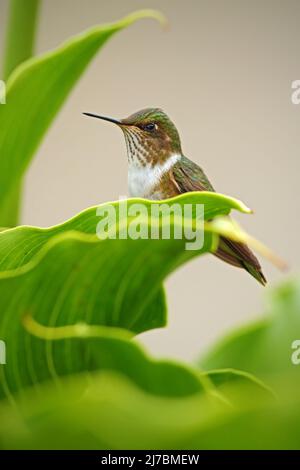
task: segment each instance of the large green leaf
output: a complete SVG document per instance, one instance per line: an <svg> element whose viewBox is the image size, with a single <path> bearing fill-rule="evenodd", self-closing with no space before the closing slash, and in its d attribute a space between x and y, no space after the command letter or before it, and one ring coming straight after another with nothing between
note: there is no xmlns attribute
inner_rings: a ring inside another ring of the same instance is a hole
<svg viewBox="0 0 300 470"><path fill-rule="evenodd" d="M90 386L86 388L86 376L78 376L63 380L61 389L57 390L52 386L42 386L38 397L31 391L18 406L18 410L3 403L0 407L2 419L6 424L5 428L0 428L0 448L59 449L192 449L299 448L300 411L299 394L294 394L293 398L287 395L281 403L257 393L250 383L250 388L236 381L229 383L226 396L237 397L236 403L229 403L214 394L200 392L172 398L151 393L135 385L124 376L111 371L90 375ZM167 372L159 381L166 381L170 378ZM83 394L83 383L86 390Z"/></svg>
<svg viewBox="0 0 300 470"><path fill-rule="evenodd" d="M179 223L177 219L171 220L171 239L112 239L100 240L94 235L99 219L94 208L86 211L65 224L49 229L23 227L0 232L0 256L2 260L2 271L0 275L0 338L6 342L8 349L8 364L1 369L0 395L9 395L37 382L63 375L99 367L100 356L91 353L92 342L86 337L54 342L32 337L23 327L22 320L32 318L42 325L52 327L63 327L80 323L120 328L136 333L165 325L166 316L162 282L168 274L180 265L194 257L212 250L216 247L216 235L209 230L205 232L203 248L194 251L186 250L186 239L174 239L174 226ZM215 215L228 213L232 207L246 212L245 206L237 201L221 195L209 193L193 193L164 202L170 206L175 202L182 205L186 203L205 203L205 217L208 221ZM149 228L156 223L164 224L168 221L158 216L157 221L146 218L140 223ZM130 200L128 206L140 201L150 211L158 202ZM134 217L128 220L125 213L119 227L128 224ZM119 210L127 202L123 201L114 205ZM110 329L106 328L107 334L111 336Z"/></svg>
<svg viewBox="0 0 300 470"><path fill-rule="evenodd" d="M18 268L25 265L51 240L56 236L70 231L74 231L86 234L95 235L100 218L97 214L98 207L105 211L107 204L88 209L64 223L50 228L42 228L22 226L8 230L2 231L0 238L0 271L6 271ZM204 204L204 216L205 220L209 220L217 216L228 214L231 210L235 210L246 213L250 213L250 210L242 202L227 196L215 193L207 192L187 193L177 198L162 201L170 207L174 204L178 203L183 207L190 204L193 208L198 204ZM161 202L151 202L141 199L135 198L111 203L109 206L113 206L116 211L116 223L118 227L120 217L123 224L122 209L127 207L129 213L131 208L136 204L143 204L150 213L152 205L159 206ZM112 228L115 224L115 220L111 220ZM129 215L128 220L136 218ZM187 256L194 255L191 251ZM161 216L159 220L161 224Z"/></svg>
<svg viewBox="0 0 300 470"><path fill-rule="evenodd" d="M70 40L55 50L24 62L14 71L7 83L7 104L0 107L0 200L4 211L3 216L8 217L7 209L12 207L6 199L14 196L14 192L19 186L22 177L33 155L51 123L70 92L94 56L112 35L141 18L151 17L162 21L162 15L149 9L134 13L115 23L94 27ZM14 35L19 35L17 30ZM5 224L4 219L0 223Z"/></svg>
<svg viewBox="0 0 300 470"><path fill-rule="evenodd" d="M294 350L292 346L295 341L300 339L300 295L299 278L288 282L270 292L268 314L259 321L237 330L222 340L200 360L200 367L205 369L231 367L244 370L252 373L265 380L275 381L278 376L295 374L299 374L298 367L291 361Z"/></svg>

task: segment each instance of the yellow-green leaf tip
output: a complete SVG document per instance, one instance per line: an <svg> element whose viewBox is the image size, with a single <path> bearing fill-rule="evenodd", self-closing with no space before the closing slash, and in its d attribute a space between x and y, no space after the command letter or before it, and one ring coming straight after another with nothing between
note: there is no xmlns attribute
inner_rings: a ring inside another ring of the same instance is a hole
<svg viewBox="0 0 300 470"><path fill-rule="evenodd" d="M241 212L249 214L253 214L255 212L252 209L247 206L241 201L239 199L238 203L239 202L241 210Z"/></svg>
<svg viewBox="0 0 300 470"><path fill-rule="evenodd" d="M168 22L165 16L160 12L156 10L149 9L145 9L143 10L139 10L128 15L121 20L121 23L123 23L123 25L129 25L140 19L146 18L150 18L156 20L160 23L162 27L166 28L168 24Z"/></svg>

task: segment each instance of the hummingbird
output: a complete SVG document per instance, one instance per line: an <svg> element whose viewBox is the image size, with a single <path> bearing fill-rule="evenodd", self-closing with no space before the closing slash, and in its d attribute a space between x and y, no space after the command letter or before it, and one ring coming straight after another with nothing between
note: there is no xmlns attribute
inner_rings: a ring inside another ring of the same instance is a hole
<svg viewBox="0 0 300 470"><path fill-rule="evenodd" d="M195 163L183 154L180 137L177 129L166 113L159 108L148 108L139 111L124 119L116 119L91 113L82 113L88 116L111 122L120 127L124 135L127 149L128 165L128 184L130 196L156 200L161 200L173 197L187 192L198 191L208 191L215 192L214 188L200 166ZM214 255L229 264L246 270L258 281L264 286L267 282L258 259L245 243L235 242L221 235L218 247Z"/></svg>

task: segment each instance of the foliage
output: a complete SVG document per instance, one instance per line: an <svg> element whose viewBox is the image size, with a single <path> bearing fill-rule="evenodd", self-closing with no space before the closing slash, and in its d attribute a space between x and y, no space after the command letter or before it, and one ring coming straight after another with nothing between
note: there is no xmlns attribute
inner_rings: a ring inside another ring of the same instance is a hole
<svg viewBox="0 0 300 470"><path fill-rule="evenodd" d="M222 234L237 239L250 241L267 254L267 250L225 218L233 210L250 212L241 202L220 194L202 192L188 194L166 201L166 205L205 204L204 244L200 250L185 250L186 239L177 240L173 230L180 221L171 217L171 239L100 239L95 235L99 220L96 207L88 209L65 223L45 229L27 226L0 230L0 338L7 346L7 363L0 365L0 449L90 449L151 448L155 449L299 448L299 375L297 367L291 364L291 345L300 330L300 282L291 281L273 291L268 313L258 322L235 332L219 343L195 365L150 358L139 344L136 335L147 330L165 326L167 315L163 282L168 275L193 258L214 251ZM95 54L112 35L142 17L162 18L157 12L145 11L130 15L119 22L94 28L72 39L54 51L23 62L9 77L7 105L0 107L0 226L17 222L19 196L24 174L41 140L73 87ZM27 0L32 22L24 24L29 11L17 10L19 0L14 0L5 68L9 71L32 54L38 0ZM119 234L132 222L136 222L136 216L124 217L123 206L142 202L149 211L158 203L137 199L112 203L120 218L109 223ZM149 231L155 226L160 232L168 220L159 215L151 220L140 218L138 224ZM24 44L12 39L16 23L24 29ZM184 221L195 227L195 213Z"/></svg>
<svg viewBox="0 0 300 470"><path fill-rule="evenodd" d="M10 199L18 189L23 176L44 135L62 106L72 89L95 55L113 35L140 19L150 17L163 21L162 17L159 13L149 10L134 13L115 23L93 27L87 31L76 36L54 50L28 60L24 62L13 71L8 80L7 87L7 105L0 107L0 201L2 201L3 214L0 207L0 226L5 226L14 218L13 209L10 203ZM19 37L19 25L21 21L18 15L16 27L18 31L17 36ZM17 13L19 10L20 4L19 0L15 0ZM24 11L26 23L28 11L25 7ZM16 47L14 41L8 52Z"/></svg>
<svg viewBox="0 0 300 470"><path fill-rule="evenodd" d="M186 251L183 240L171 239L124 240L98 239L94 234L98 219L96 208L91 208L61 225L47 229L20 227L0 232L0 251L3 262L0 278L0 300L1 306L0 335L10 347L9 362L1 367L1 394L3 399L0 408L7 424L0 433L2 448L238 448L291 447L296 446L294 435L297 429L296 415L290 412L298 407L298 395L294 392L298 379L295 369L291 364L291 343L299 326L299 286L297 281L288 283L273 293L269 314L259 324L235 333L200 360L201 368L168 360L152 360L131 335L164 325L166 313L162 282L169 273L193 257L214 250L218 235L208 222L205 228L205 244L200 251ZM245 212L245 206L231 198L212 193L193 193L169 200L166 204L191 202L198 203L205 202L205 217L224 215L234 208ZM278 425L291 432L282 439L278 437ZM158 221L145 219L143 224L165 224L161 217ZM143 201L149 208L158 203ZM123 201L114 204L119 211ZM138 200L128 200L129 206ZM171 233L176 223L174 218ZM119 228L124 224L121 218Z"/></svg>

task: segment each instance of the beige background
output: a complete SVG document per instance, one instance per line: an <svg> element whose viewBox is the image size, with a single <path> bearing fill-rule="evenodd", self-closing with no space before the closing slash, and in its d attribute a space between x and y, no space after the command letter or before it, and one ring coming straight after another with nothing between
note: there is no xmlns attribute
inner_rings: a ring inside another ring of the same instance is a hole
<svg viewBox="0 0 300 470"><path fill-rule="evenodd" d="M292 273L299 267L299 189L300 106L291 104L291 82L300 78L300 0L279 1L275 0L146 0L43 0L38 38L38 53L54 48L67 38L95 24L115 20L138 8L159 8L170 20L170 30L164 33L152 20L143 20L112 39L93 62L62 110L42 145L27 175L23 223L45 226L60 222L89 206L116 198L127 193L127 170L125 145L120 131L107 123L89 120L80 114L83 110L119 117L123 117L143 107L159 106L169 113L179 128L186 155L203 166L218 191L238 197L256 211L252 216L238 216L239 221L253 234L271 246L290 263ZM169 309L169 325L167 329L145 333L140 337L154 354L189 359L194 358L218 337L231 328L264 313L263 298L269 289L264 289L245 273L224 264L210 255L192 262L175 273L166 283ZM0 38L2 46L7 15L8 0L0 0ZM272 286L286 277L263 261L265 272Z"/></svg>

